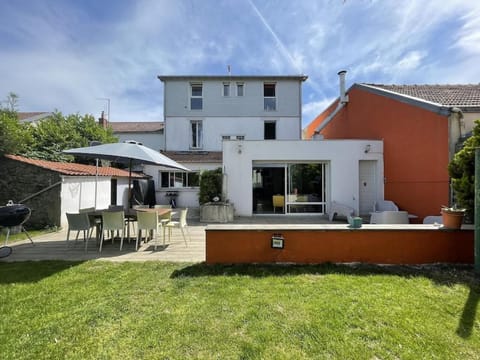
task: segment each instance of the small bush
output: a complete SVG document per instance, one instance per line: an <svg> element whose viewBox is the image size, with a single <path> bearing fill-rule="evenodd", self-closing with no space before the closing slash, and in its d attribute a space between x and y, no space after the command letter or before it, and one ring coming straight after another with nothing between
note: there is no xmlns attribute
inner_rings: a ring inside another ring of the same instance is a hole
<svg viewBox="0 0 480 360"><path fill-rule="evenodd" d="M202 172L200 178L200 182L199 201L200 205L211 202L214 197L218 197L221 198L222 190L222 168L218 168L214 170L209 170Z"/></svg>

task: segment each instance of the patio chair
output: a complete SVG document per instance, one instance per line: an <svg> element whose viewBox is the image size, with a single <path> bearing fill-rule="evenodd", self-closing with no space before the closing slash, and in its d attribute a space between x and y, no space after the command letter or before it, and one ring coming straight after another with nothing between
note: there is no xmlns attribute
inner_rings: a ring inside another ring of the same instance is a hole
<svg viewBox="0 0 480 360"><path fill-rule="evenodd" d="M112 245L114 241L114 231L120 232L121 230L120 251L121 251L123 247L123 242L125 235L125 231L126 227L124 211L106 211L102 213L102 229L100 239L100 243L99 252L101 252L104 239L104 235L105 231L110 231L112 239Z"/></svg>
<svg viewBox="0 0 480 360"><path fill-rule="evenodd" d="M374 202L373 209L374 212L389 211L399 211L399 209L397 205L392 201L388 200L380 200Z"/></svg>
<svg viewBox="0 0 480 360"><path fill-rule="evenodd" d="M164 225L172 220L172 215L176 213L173 212L171 211L167 213L162 215L159 215L159 218L162 224L163 225ZM172 209L171 205L155 205L154 208L157 209Z"/></svg>
<svg viewBox="0 0 480 360"><path fill-rule="evenodd" d="M345 216L347 219L348 222L349 217L353 217L354 213L355 210L351 207L347 205L339 203L335 201L332 201L329 214L329 220L331 223L336 215Z"/></svg>
<svg viewBox="0 0 480 360"><path fill-rule="evenodd" d="M440 225L443 224L443 220L441 215L439 216L426 216L423 220L423 224L436 224Z"/></svg>
<svg viewBox="0 0 480 360"><path fill-rule="evenodd" d="M153 232L152 237L155 241L154 249L157 250L158 238L158 233L161 228L163 228L162 223L159 219L156 212L137 211L137 219L138 233L136 243L136 250L138 250L138 245L142 234L142 230L146 230L146 234L145 238L148 239L150 232ZM165 248L165 232L163 232L163 245Z"/></svg>
<svg viewBox="0 0 480 360"><path fill-rule="evenodd" d="M93 226L95 226L96 232L96 239L98 240L100 235L101 227L102 222L100 218L90 215L91 213L95 212L96 208L94 207L91 207L87 208L81 208L79 209L79 213L87 213L91 224Z"/></svg>
<svg viewBox="0 0 480 360"><path fill-rule="evenodd" d="M180 229L185 242L185 245L188 246L188 245L186 237L185 232L187 233L190 241L191 241L190 235L188 229L187 220L187 215L188 207L187 209L183 209L180 213L180 217L179 221L170 221L164 225L168 229L169 235L169 241L170 243L171 233L173 228L178 228Z"/></svg>
<svg viewBox="0 0 480 360"><path fill-rule="evenodd" d="M91 237L95 225L91 223L87 213L66 213L68 224L67 237L66 242L67 248L69 243L70 233L72 231L77 231L75 242L77 242L80 232L83 232L84 241L85 245L85 251L87 251L88 245L88 241Z"/></svg>
<svg viewBox="0 0 480 360"><path fill-rule="evenodd" d="M275 214L276 210L277 207L282 209L282 213L283 212L285 204L285 197L282 195L273 195L272 199L273 205L273 210Z"/></svg>

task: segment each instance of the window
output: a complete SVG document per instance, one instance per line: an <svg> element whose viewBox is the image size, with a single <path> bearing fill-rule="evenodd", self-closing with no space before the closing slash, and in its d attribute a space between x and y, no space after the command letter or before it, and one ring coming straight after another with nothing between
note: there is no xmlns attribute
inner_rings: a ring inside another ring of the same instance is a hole
<svg viewBox="0 0 480 360"><path fill-rule="evenodd" d="M195 187L199 187L199 172L177 172L173 171L171 172L165 171L161 171L159 175L159 182L162 188L178 188Z"/></svg>
<svg viewBox="0 0 480 360"><path fill-rule="evenodd" d="M194 149L201 149L203 146L202 142L203 140L202 121L200 120L192 120L191 123L191 142L190 147Z"/></svg>
<svg viewBox="0 0 480 360"><path fill-rule="evenodd" d="M236 138L238 140L245 140L245 136L243 135L237 135Z"/></svg>
<svg viewBox="0 0 480 360"><path fill-rule="evenodd" d="M192 83L191 86L190 108L192 110L202 110L203 108L203 85L200 83Z"/></svg>
<svg viewBox="0 0 480 360"><path fill-rule="evenodd" d="M244 96L244 83L238 83L236 84L237 92L237 96L242 97L240 96Z"/></svg>
<svg viewBox="0 0 480 360"><path fill-rule="evenodd" d="M264 124L264 139L267 140L276 139L276 122L274 121L265 121Z"/></svg>
<svg viewBox="0 0 480 360"><path fill-rule="evenodd" d="M224 84L223 82L223 96L226 97L230 96L230 84L229 82L225 82Z"/></svg>
<svg viewBox="0 0 480 360"><path fill-rule="evenodd" d="M223 135L222 138L222 140L230 140L231 139L230 135Z"/></svg>
<svg viewBox="0 0 480 360"><path fill-rule="evenodd" d="M264 83L264 110L267 111L275 111L276 109L276 84L274 83Z"/></svg>

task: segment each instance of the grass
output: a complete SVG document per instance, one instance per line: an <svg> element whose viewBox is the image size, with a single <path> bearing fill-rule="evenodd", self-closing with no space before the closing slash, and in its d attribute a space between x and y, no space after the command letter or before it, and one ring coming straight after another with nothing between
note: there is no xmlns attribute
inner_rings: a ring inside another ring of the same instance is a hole
<svg viewBox="0 0 480 360"><path fill-rule="evenodd" d="M42 262L0 263L0 338L2 359L37 359L41 358L72 359L382 359L480 359L480 316L477 312L480 295L480 284L470 268L432 267L428 268L326 265L308 266L209 266L202 264L176 264L156 262L134 263L117 263L94 261L80 263Z"/></svg>

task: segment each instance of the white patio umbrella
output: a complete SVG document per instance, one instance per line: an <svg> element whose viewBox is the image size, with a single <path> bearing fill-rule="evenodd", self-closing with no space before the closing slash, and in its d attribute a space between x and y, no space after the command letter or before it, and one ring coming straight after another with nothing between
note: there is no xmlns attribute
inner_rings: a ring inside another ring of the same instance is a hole
<svg viewBox="0 0 480 360"><path fill-rule="evenodd" d="M121 143L114 143L90 146L65 150L63 152L71 155L89 158L93 158L109 160L115 162L124 163L128 164L129 168L128 195L128 200L130 203L131 191L131 174L133 165L142 164L157 165L169 168L177 169L185 171L190 171L189 169L164 155L159 152L138 143L128 142L123 142Z"/></svg>

